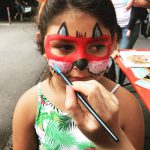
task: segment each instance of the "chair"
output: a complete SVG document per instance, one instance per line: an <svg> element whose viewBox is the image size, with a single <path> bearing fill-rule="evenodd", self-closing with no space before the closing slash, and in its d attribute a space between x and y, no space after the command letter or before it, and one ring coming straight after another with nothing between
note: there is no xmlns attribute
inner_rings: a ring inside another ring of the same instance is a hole
<svg viewBox="0 0 150 150"><path fill-rule="evenodd" d="M29 13L33 12L32 11L32 7L28 5L29 4L23 1L21 3L16 0L15 3L15 5L17 12L14 17L14 20L17 20L17 17L20 16L20 21L23 21L24 20L24 16L22 15Z"/></svg>

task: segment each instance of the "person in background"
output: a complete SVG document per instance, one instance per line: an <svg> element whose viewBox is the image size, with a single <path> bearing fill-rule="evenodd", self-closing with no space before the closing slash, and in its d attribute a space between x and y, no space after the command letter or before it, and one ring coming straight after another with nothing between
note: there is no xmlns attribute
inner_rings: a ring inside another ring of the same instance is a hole
<svg viewBox="0 0 150 150"><path fill-rule="evenodd" d="M132 33L130 37L127 37L126 34L128 29L128 25L130 20L131 14L131 8L127 11L126 12L126 8L128 1L129 0L112 0L112 2L115 8L117 19L117 21L122 30L122 38L119 44L119 48L122 49L129 49L133 48L134 45L139 35L140 26L140 22L137 22L134 27L132 31Z"/></svg>
<svg viewBox="0 0 150 150"><path fill-rule="evenodd" d="M147 16L147 12L146 8L150 7L150 3L149 0L112 0L113 3L116 11L117 19L118 23L120 26L122 30L122 38L119 44L118 50L119 49L132 49L135 43L139 36L139 32L141 28L141 32L146 38L148 37L148 33L146 32L147 28L147 23L149 22L145 21L145 19ZM120 70L116 64L113 72L116 73L116 79L115 81L122 85L123 85L126 77L123 72ZM113 55L114 58L118 53L116 49L116 51ZM142 22L142 29L141 26L141 20ZM133 6L133 9L130 8ZM129 28L130 30L127 29ZM137 14L138 12L138 16Z"/></svg>
<svg viewBox="0 0 150 150"><path fill-rule="evenodd" d="M50 73L45 80L40 82L22 95L16 106L13 117L13 150L53 150L111 150L142 150L144 141L144 126L143 115L139 104L136 98L124 88L103 76L108 67L109 59L119 40L118 27L114 8L111 0L47 0L42 3L38 14L37 21L38 30L37 37L37 41L39 50L46 59L48 63ZM75 91L79 91L89 104L116 135L119 139L119 142L115 142L106 132L102 126L97 121L79 100L75 95ZM73 83L72 86L67 86L64 80L56 72L54 67L55 63L59 67L69 80Z"/></svg>
<svg viewBox="0 0 150 150"><path fill-rule="evenodd" d="M135 24L138 19L141 21L141 33L146 39L148 36L146 33L147 26L148 22L146 21L148 13L147 9L145 8L139 7L135 7L133 6L134 0L129 0L128 5L127 3L126 9L127 11L132 8L131 13L130 22L129 20L127 35L126 33L127 37L130 37L132 29L133 29Z"/></svg>
<svg viewBox="0 0 150 150"><path fill-rule="evenodd" d="M132 49L135 43L139 36L140 26L140 21L138 20L135 24L131 32L130 37L127 36L128 26L130 20L131 14L131 10L130 8L127 12L126 8L128 1L129 0L112 0L112 2L115 8L117 19L117 21L120 27L121 27L122 33L122 37L119 43L119 49ZM116 82L117 82L121 85L123 85L126 75L125 77L124 73L120 70L122 69L119 69L117 65L115 65L116 69L115 67L114 72L116 72Z"/></svg>
<svg viewBox="0 0 150 150"><path fill-rule="evenodd" d="M20 18L19 17L20 21L23 21L24 5L26 5L26 2L21 0L15 0L15 5L17 12L14 17L14 20L17 20L18 15Z"/></svg>

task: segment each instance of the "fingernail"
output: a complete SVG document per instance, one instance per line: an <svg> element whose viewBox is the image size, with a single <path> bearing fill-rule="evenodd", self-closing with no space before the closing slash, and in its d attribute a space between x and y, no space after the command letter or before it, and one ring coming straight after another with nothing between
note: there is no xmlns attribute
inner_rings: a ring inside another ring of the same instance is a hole
<svg viewBox="0 0 150 150"><path fill-rule="evenodd" d="M69 91L73 88L69 85L66 85L66 92L69 93Z"/></svg>
<svg viewBox="0 0 150 150"><path fill-rule="evenodd" d="M66 88L66 100L65 105L68 110L72 109L71 108L71 91L72 87L67 85Z"/></svg>
<svg viewBox="0 0 150 150"><path fill-rule="evenodd" d="M66 88L66 93L68 99L71 95L72 93L72 86L67 85Z"/></svg>

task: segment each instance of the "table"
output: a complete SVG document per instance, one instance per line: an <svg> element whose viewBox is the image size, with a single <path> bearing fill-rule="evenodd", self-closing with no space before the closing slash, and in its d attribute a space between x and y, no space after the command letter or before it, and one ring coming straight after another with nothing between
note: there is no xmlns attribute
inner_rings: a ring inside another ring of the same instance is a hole
<svg viewBox="0 0 150 150"><path fill-rule="evenodd" d="M124 73L134 88L135 90L138 94L148 110L150 111L150 90L148 89L143 88L135 84L136 81L138 80L134 75L130 68L126 68L123 63L120 57L118 55L115 59L116 62L121 69ZM150 51L150 47L148 50L148 48L144 49L146 48L139 48L141 49L137 49L135 50L144 51ZM124 49L122 50L126 50L128 49Z"/></svg>

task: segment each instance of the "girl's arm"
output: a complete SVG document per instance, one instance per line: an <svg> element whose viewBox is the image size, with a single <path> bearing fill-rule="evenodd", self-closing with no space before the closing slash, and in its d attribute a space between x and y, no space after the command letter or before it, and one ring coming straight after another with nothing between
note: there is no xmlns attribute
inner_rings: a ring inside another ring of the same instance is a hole
<svg viewBox="0 0 150 150"><path fill-rule="evenodd" d="M77 125L84 134L92 141L96 144L98 150L134 150L134 149L138 150L142 150L143 146L144 135L143 118L141 114L140 108L138 104L133 101L136 101L135 97L128 93L123 91L121 96L119 96L124 102L119 103L117 98L103 87L103 86L96 81L93 80L84 82L79 81L74 82L72 87L67 87L66 92L66 107L68 111L73 118ZM84 94L88 102L98 114L111 129L118 137L120 141L117 143L112 140L112 139L101 126L93 117L76 98L75 93L74 95L74 90ZM121 117L125 115L124 124L125 131L122 130L119 125L119 119L118 121L119 116ZM120 114L124 113L124 115L120 115ZM124 110L120 109L124 108ZM130 103L128 102L131 101Z"/></svg>
<svg viewBox="0 0 150 150"><path fill-rule="evenodd" d="M113 143L108 146L103 147L103 146L100 145L100 147L98 143L96 146L97 146L96 149L97 150L137 150L131 143L128 138L122 130L120 128L119 139L120 141L117 143ZM142 148L141 150L143 150Z"/></svg>
<svg viewBox="0 0 150 150"><path fill-rule="evenodd" d="M37 139L34 128L34 123L36 112L36 107L37 99L35 99L35 94L32 94L36 91L33 89L32 89L28 91L21 97L16 106L13 117L13 150L37 150Z"/></svg>
<svg viewBox="0 0 150 150"><path fill-rule="evenodd" d="M124 142L129 140L130 144L131 142L132 144L136 150L143 150L144 144L144 123L143 114L140 105L138 101L133 94L129 93L128 91L121 87L116 91L116 93L115 94L118 99L120 99L119 103L120 107L119 112L119 117L121 121L120 122L122 130L123 128L122 133L125 135L127 139L123 139L123 143Z"/></svg>

